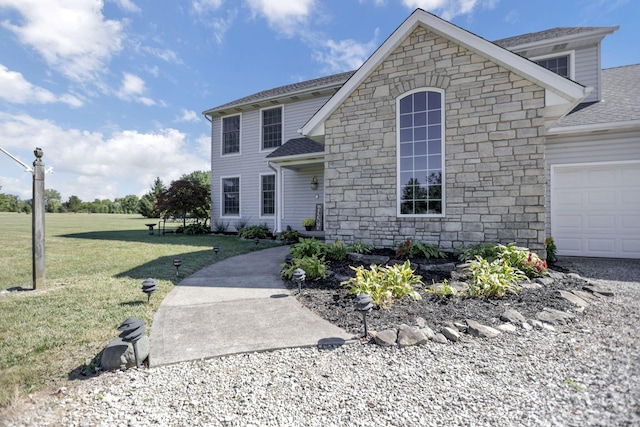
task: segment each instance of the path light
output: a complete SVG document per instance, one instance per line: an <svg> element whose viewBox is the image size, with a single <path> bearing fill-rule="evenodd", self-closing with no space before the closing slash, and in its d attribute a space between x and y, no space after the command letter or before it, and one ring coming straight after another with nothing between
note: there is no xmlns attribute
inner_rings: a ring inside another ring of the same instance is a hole
<svg viewBox="0 0 640 427"><path fill-rule="evenodd" d="M361 312L363 317L364 329L364 333L365 339L368 335L368 332L366 318L366 314L370 312L373 308L372 299L369 295L362 293L356 297L354 301L355 309Z"/></svg>
<svg viewBox="0 0 640 427"><path fill-rule="evenodd" d="M149 305L150 301L151 294L157 290L157 281L151 278L148 278L142 282L142 291L147 294L148 299L148 303Z"/></svg>
<svg viewBox="0 0 640 427"><path fill-rule="evenodd" d="M301 286L304 281L305 281L306 275L305 271L304 270L300 268L296 268L293 273L292 280L295 284L296 282L298 286L299 293L301 293Z"/></svg>
<svg viewBox="0 0 640 427"><path fill-rule="evenodd" d="M180 257L174 257L173 262L173 264L176 269L176 276L180 275L179 274L179 269L182 263L182 261Z"/></svg>
<svg viewBox="0 0 640 427"><path fill-rule="evenodd" d="M217 256L219 251L219 247L220 246L216 245L213 247L213 251L217 259Z"/></svg>
<svg viewBox="0 0 640 427"><path fill-rule="evenodd" d="M128 343L132 343L137 368L140 368L140 363L137 346L137 341L143 336L145 331L144 322L141 318L131 317L125 320L117 329L121 332L119 336L123 341Z"/></svg>
<svg viewBox="0 0 640 427"><path fill-rule="evenodd" d="M256 246L257 247L260 241L260 240L257 236L255 239L254 237L254 242Z"/></svg>

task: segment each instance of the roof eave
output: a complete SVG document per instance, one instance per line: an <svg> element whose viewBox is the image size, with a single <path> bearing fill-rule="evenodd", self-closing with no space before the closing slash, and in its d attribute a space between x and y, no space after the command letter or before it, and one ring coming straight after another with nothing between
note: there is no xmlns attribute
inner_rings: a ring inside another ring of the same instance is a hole
<svg viewBox="0 0 640 427"><path fill-rule="evenodd" d="M618 30L620 26L615 26L611 27L601 27L591 32L571 34L562 37L552 38L506 47L505 48L511 51L515 52L532 49L533 48L538 48L550 45L556 45L564 43L568 43L573 41L587 39L596 39L601 40L606 36Z"/></svg>
<svg viewBox="0 0 640 427"><path fill-rule="evenodd" d="M583 134L601 132L621 132L633 130L640 130L640 120L631 120L627 121L598 123L583 125L552 127L547 132L547 136L563 136L575 134Z"/></svg>
<svg viewBox="0 0 640 427"><path fill-rule="evenodd" d="M470 50L476 52L481 52L490 57L496 63L519 74L549 91L566 100L567 109L559 117L564 116L588 94L587 89L583 86L542 67L514 53L420 9L415 10L389 37L353 75L302 128L302 134L309 137L319 136L324 133L324 122L335 110L394 49L401 44L410 33L420 25L424 25L430 30L446 38L451 39Z"/></svg>

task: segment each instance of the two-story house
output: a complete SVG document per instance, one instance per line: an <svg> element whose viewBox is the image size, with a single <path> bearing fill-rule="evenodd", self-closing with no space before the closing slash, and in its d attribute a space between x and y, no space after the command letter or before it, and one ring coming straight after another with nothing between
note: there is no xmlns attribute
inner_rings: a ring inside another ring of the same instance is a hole
<svg viewBox="0 0 640 427"><path fill-rule="evenodd" d="M406 19L358 70L268 90L204 111L212 126L212 224L245 222L268 225L276 232L287 228L302 229L302 218L314 218L328 240L361 241L385 248L407 238L435 243L446 250L477 242L516 242L544 254L546 236L553 235L560 254L640 258L640 64L601 71L599 42L618 27L559 28L491 42L419 9Z"/></svg>

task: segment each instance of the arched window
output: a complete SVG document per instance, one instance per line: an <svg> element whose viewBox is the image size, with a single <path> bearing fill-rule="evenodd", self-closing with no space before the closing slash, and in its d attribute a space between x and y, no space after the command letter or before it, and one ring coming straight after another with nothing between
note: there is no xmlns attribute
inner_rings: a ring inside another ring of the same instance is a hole
<svg viewBox="0 0 640 427"><path fill-rule="evenodd" d="M397 99L398 159L398 216L444 216L444 211L444 101L444 94L442 90L436 89L419 89Z"/></svg>

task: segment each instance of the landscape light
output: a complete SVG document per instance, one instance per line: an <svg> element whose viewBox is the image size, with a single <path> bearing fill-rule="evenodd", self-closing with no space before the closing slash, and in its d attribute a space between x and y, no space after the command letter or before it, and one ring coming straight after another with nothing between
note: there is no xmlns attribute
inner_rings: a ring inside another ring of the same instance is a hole
<svg viewBox="0 0 640 427"><path fill-rule="evenodd" d="M179 274L179 269L182 263L182 261L180 257L175 257L173 260L173 264L176 269L176 276L180 275Z"/></svg>
<svg viewBox="0 0 640 427"><path fill-rule="evenodd" d="M150 298L151 294L157 290L157 281L151 278L148 278L142 282L142 291L146 294L147 294L148 299L147 303L149 304L150 302Z"/></svg>
<svg viewBox="0 0 640 427"><path fill-rule="evenodd" d="M296 268L293 273L292 280L295 284L296 282L298 286L298 293L301 293L301 286L302 284L305 280L306 276L306 272L302 269L300 268Z"/></svg>
<svg viewBox="0 0 640 427"><path fill-rule="evenodd" d="M132 343L137 368L140 368L140 363L137 346L137 341L143 336L145 331L144 322L142 319L134 317L127 318L117 329L122 332L119 336L123 341L128 343Z"/></svg>
<svg viewBox="0 0 640 427"><path fill-rule="evenodd" d="M364 333L365 339L368 335L368 332L366 318L366 314L370 312L373 308L372 299L369 295L362 293L356 297L354 301L355 309L361 312L363 317L364 329Z"/></svg>

